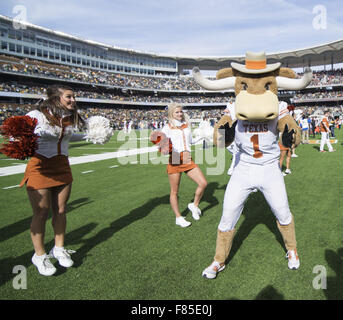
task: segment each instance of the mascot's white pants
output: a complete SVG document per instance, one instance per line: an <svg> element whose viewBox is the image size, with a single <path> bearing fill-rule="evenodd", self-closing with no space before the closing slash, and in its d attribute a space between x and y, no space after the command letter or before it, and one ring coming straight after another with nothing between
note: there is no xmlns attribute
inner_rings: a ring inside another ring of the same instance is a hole
<svg viewBox="0 0 343 320"><path fill-rule="evenodd" d="M218 228L220 231L225 232L233 229L235 226L243 210L245 201L249 195L255 188L261 191L275 216L281 225L286 225L290 224L292 220L292 216L289 208L287 195L283 177L279 166L279 162L275 160L272 164L257 165L246 163L240 161L235 168L225 191L222 216Z"/></svg>

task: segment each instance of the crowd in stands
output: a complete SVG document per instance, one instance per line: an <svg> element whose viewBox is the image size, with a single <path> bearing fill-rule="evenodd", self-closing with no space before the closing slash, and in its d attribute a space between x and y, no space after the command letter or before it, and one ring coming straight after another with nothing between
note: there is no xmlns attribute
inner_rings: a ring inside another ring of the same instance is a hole
<svg viewBox="0 0 343 320"><path fill-rule="evenodd" d="M305 106L297 107L295 109L299 115L301 110L301 114L305 114L308 117L315 115L323 115L325 110L329 110L330 112L331 113L335 115L342 115L343 117L343 104L341 105L332 107L328 107L324 105L309 106Z"/></svg>
<svg viewBox="0 0 343 320"><path fill-rule="evenodd" d="M343 101L343 91L340 90L336 91L329 91L325 90L327 91L323 91L304 93L299 93L295 94L294 99L297 100L315 100L324 99L322 100L331 99L342 99Z"/></svg>
<svg viewBox="0 0 343 320"><path fill-rule="evenodd" d="M310 86L311 86L334 85L343 83L343 69L338 69L334 70L326 70L313 72L313 78L310 84Z"/></svg>
<svg viewBox="0 0 343 320"><path fill-rule="evenodd" d="M6 92L27 93L32 94L46 95L46 89L45 87L31 86L17 84L1 83L0 84L0 91L5 92Z"/></svg>
<svg viewBox="0 0 343 320"><path fill-rule="evenodd" d="M132 89L148 89L168 91L193 90L201 90L200 86L194 81L192 77L178 76L180 77L160 77L134 76L125 74L109 72L76 67L72 67L45 63L35 60L12 58L9 61L7 56L0 56L0 71L46 77L64 80L95 84L102 84Z"/></svg>
<svg viewBox="0 0 343 320"><path fill-rule="evenodd" d="M167 112L165 108L158 109L154 108L135 109L88 107L87 108L79 107L79 112L82 117L86 119L92 116L103 116L109 119L113 128L120 131L122 129L131 122L132 129L150 129L160 127L167 119ZM20 104L0 103L0 124L7 118L14 115L24 115L31 110L36 108L38 105L30 104ZM209 109L203 109L185 108L185 110L190 119L195 119L199 120L205 117L212 120L212 124L216 121L223 115L224 107L223 108ZM323 106L318 106L314 107L297 107L298 114L305 115L308 117L314 117L319 120L324 111L329 108ZM332 116L339 115L343 115L343 105L336 107L331 107L330 110Z"/></svg>
<svg viewBox="0 0 343 320"><path fill-rule="evenodd" d="M196 96L173 96L163 97L155 95L137 95L133 94L125 95L116 95L108 93L87 92L83 91L76 91L76 94L78 97L94 99L101 99L121 101L135 102L150 103L167 103L176 102L184 104L201 103L227 103L228 99L227 95L213 96L198 95Z"/></svg>
<svg viewBox="0 0 343 320"><path fill-rule="evenodd" d="M49 63L33 60L0 55L0 71L13 73L47 77L55 79L65 79L73 88L73 83L77 82L82 89L82 83L93 84L94 91L86 90L75 90L76 98L100 99L117 101L114 107L95 106L79 108L82 117L87 118L94 115L101 115L107 117L115 129L122 129L125 124L131 123L133 129L152 128L164 122L166 118L166 112L163 106L175 101L184 104L191 119L199 119L205 115L214 121L221 116L226 103L234 98L231 94L204 94L200 93L188 94L173 94L173 91L196 91L201 89L191 76L158 77L138 76L93 70ZM343 100L343 90L328 90L324 90L305 93L297 93L294 97L294 101L317 100L316 107L299 107L310 116L319 110L323 110L327 108L320 100L330 99ZM313 79L310 85L318 86L343 84L343 69L313 72ZM0 83L0 92L34 93L40 95L45 95L46 91L45 86L7 81ZM33 100L25 99L25 104L5 103L0 103L0 123L11 115L22 115L36 107ZM187 104L220 104L212 109L195 109L196 107L187 106ZM94 86L98 84L110 85L119 88L111 91ZM332 112L342 114L343 107L339 100L339 106L331 108ZM136 108L132 106L125 107L121 102L131 102L137 104ZM171 91L168 96L160 94L154 90ZM132 89L149 89L149 91L140 92ZM156 92L151 94L152 89Z"/></svg>
<svg viewBox="0 0 343 320"><path fill-rule="evenodd" d="M209 103L214 104L218 103L222 104L228 102L228 98L233 100L233 96L229 97L227 94L211 95L203 95L199 94L195 95L171 95L167 97L163 97L159 95L148 95L128 93L118 94L108 93L110 92L93 91L75 90L76 97L82 98L110 100L121 102L122 101L136 103L162 103L164 104L174 102L185 104L198 104ZM294 99L295 101L318 100L325 100L336 99L343 100L343 90L334 91L324 90L323 91L303 93L299 93L295 94ZM26 93L42 95L46 95L46 88L42 86L35 86L20 84L0 83L0 92L7 92Z"/></svg>
<svg viewBox="0 0 343 320"><path fill-rule="evenodd" d="M19 116L24 115L36 107L32 105L31 105L9 104L11 103L0 103L0 126L4 120L12 116Z"/></svg>
<svg viewBox="0 0 343 320"><path fill-rule="evenodd" d="M103 116L110 120L112 127L117 130L123 129L125 123L128 125L131 120L132 129L150 129L158 127L167 120L167 112L165 108L161 109L150 108L140 109L109 108L89 107L85 108L79 107L79 112L82 118L86 119L92 116ZM22 105L18 104L0 103L0 124L7 118L14 115L24 115L37 107L37 105L31 104L24 104ZM196 109L185 109L190 119L200 119L204 117L211 119L215 121L220 118L223 113L224 108L220 108L218 109L208 109L204 110Z"/></svg>
<svg viewBox="0 0 343 320"><path fill-rule="evenodd" d="M178 91L182 90L191 91L203 90L194 80L191 76L163 77L149 76L135 76L122 73L107 72L103 71L69 66L63 65L51 64L35 60L27 59L22 59L0 55L0 71L46 77L93 84L95 85L100 84L131 89L144 89L170 91ZM315 86L343 84L343 69L335 69L337 70L319 71L313 71L313 79L309 86Z"/></svg>
<svg viewBox="0 0 343 320"><path fill-rule="evenodd" d="M153 95L146 95L124 94L121 95L101 92L75 90L76 97L80 98L97 99L111 100L118 101L137 102L148 103L169 103L173 102L186 103L227 103L228 99L227 95L209 96L202 95L192 96L172 96L164 97ZM46 95L46 88L39 86L30 86L22 84L17 84L0 83L0 92L8 92L25 93L42 95Z"/></svg>

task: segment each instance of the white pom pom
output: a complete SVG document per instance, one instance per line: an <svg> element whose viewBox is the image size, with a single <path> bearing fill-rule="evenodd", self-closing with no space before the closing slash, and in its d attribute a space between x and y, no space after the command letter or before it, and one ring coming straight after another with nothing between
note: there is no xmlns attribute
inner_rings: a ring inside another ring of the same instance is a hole
<svg viewBox="0 0 343 320"><path fill-rule="evenodd" d="M200 126L194 130L193 134L195 138L196 141L202 140L203 139L207 141L205 142L212 143L213 143L213 133L214 129L212 126L208 125L202 125L204 126Z"/></svg>
<svg viewBox="0 0 343 320"><path fill-rule="evenodd" d="M93 116L88 119L87 120L86 141L89 141L95 144L103 144L109 141L111 137L113 134L113 130L110 126L110 121L104 117L100 116Z"/></svg>

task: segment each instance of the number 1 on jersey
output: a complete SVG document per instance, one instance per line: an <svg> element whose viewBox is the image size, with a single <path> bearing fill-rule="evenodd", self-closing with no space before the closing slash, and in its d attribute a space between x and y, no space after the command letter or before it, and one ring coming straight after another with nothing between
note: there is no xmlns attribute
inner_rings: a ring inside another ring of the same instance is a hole
<svg viewBox="0 0 343 320"><path fill-rule="evenodd" d="M257 134L253 135L250 139L250 140L253 144L253 148L254 152L253 157L256 158L260 158L264 155L263 154L259 149L259 138Z"/></svg>

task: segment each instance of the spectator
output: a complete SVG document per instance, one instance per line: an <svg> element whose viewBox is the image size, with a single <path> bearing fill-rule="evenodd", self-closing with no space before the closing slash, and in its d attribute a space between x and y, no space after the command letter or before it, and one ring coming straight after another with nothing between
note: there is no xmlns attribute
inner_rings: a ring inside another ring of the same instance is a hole
<svg viewBox="0 0 343 320"><path fill-rule="evenodd" d="M330 115L329 111L326 111L324 116L322 120L321 121L321 137L320 152L322 153L326 152L324 149L325 144L327 144L330 153L331 152L336 151L332 146L330 142L329 133L330 132L328 119Z"/></svg>
<svg viewBox="0 0 343 320"><path fill-rule="evenodd" d="M300 121L300 126L302 130L302 143L304 144L308 144L309 142L309 123L308 119L306 115L303 115Z"/></svg>

